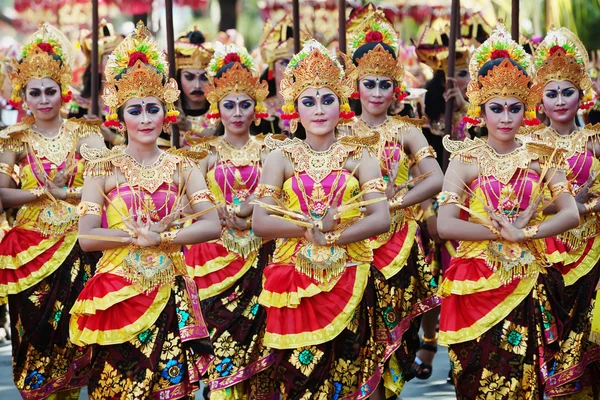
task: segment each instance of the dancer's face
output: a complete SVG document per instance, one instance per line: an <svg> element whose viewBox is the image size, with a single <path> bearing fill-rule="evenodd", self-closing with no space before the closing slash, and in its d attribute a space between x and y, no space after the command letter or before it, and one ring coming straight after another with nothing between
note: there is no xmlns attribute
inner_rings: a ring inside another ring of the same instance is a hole
<svg viewBox="0 0 600 400"><path fill-rule="evenodd" d="M204 69L187 68L181 70L181 86L183 93L191 102L198 103L204 102L205 98L205 91L208 84L208 78Z"/></svg>
<svg viewBox="0 0 600 400"><path fill-rule="evenodd" d="M464 97L466 98L466 93L468 85L471 79L469 73L468 69L460 69L455 73L456 84L463 96Z"/></svg>
<svg viewBox="0 0 600 400"><path fill-rule="evenodd" d="M514 97L505 98L497 97L489 100L484 106L484 116L489 134L499 141L508 141L513 140L523 122L525 107L522 101Z"/></svg>
<svg viewBox="0 0 600 400"><path fill-rule="evenodd" d="M297 106L300 122L308 133L315 135L326 135L333 132L339 121L340 105L339 99L331 89L323 87L321 88L309 88L302 92L298 98L298 102Z"/></svg>
<svg viewBox="0 0 600 400"><path fill-rule="evenodd" d="M221 120L225 128L225 132L237 135L241 135L248 134L250 126L254 118L254 112L255 102L247 93L231 93L223 98L219 103L219 111L221 116Z"/></svg>
<svg viewBox="0 0 600 400"><path fill-rule="evenodd" d="M127 129L127 134L130 142L135 142L147 144L156 142L163 128L165 113L163 104L155 97L147 97L143 98L133 98L127 101L123 107L123 117L125 125Z"/></svg>
<svg viewBox="0 0 600 400"><path fill-rule="evenodd" d="M369 75L362 78L359 82L359 92L363 114L365 112L373 116L379 116L386 113L394 99L394 85L392 79L386 76L381 76Z"/></svg>
<svg viewBox="0 0 600 400"><path fill-rule="evenodd" d="M37 121L50 121L59 117L60 110L62 103L60 84L49 78L35 79L29 81L25 88L25 101L29 109Z"/></svg>
<svg viewBox="0 0 600 400"><path fill-rule="evenodd" d="M566 123L571 121L575 118L579 108L580 96L579 91L575 85L569 81L552 81L545 85L542 99L544 112L551 121Z"/></svg>

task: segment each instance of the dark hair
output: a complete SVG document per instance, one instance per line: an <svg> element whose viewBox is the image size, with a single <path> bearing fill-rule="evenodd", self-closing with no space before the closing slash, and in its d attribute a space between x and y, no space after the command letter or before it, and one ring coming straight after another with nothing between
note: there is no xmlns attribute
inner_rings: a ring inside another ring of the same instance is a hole
<svg viewBox="0 0 600 400"><path fill-rule="evenodd" d="M269 78L269 70L268 68L263 71L263 72L260 77L261 82L262 81L267 81L269 94L268 92L268 97L272 97L277 95L277 91L275 79L274 77L270 79Z"/></svg>
<svg viewBox="0 0 600 400"><path fill-rule="evenodd" d="M83 98L91 98L91 91L92 75L91 64L85 67L86 68L82 77L83 86L82 90L80 94ZM102 82L102 75L99 71L97 78L98 82L98 86L100 89Z"/></svg>
<svg viewBox="0 0 600 400"><path fill-rule="evenodd" d="M198 30L196 30L188 32L186 36L190 43L195 45L199 45L205 43L205 37L202 32Z"/></svg>
<svg viewBox="0 0 600 400"><path fill-rule="evenodd" d="M436 70L432 79L426 82L425 87L427 91L425 95L425 114L431 121L435 121L445 114L445 101L443 94L445 91L445 82L446 80L444 70Z"/></svg>
<svg viewBox="0 0 600 400"><path fill-rule="evenodd" d="M499 58L497 59L491 60L487 62L480 68L478 72L478 76L485 76L495 67L501 64L505 59L506 58ZM512 59L506 57L513 66L517 66L522 73L526 76L528 76L528 75L525 69Z"/></svg>
<svg viewBox="0 0 600 400"><path fill-rule="evenodd" d="M382 42L371 42L363 45L358 48L354 53L352 57L352 61L358 66L357 60L361 58L368 52L374 49L378 45L380 45L396 59L397 58L393 49L388 45Z"/></svg>
<svg viewBox="0 0 600 400"><path fill-rule="evenodd" d="M215 75L215 78L221 78L223 74L233 67L235 64L235 62L229 62L229 63L223 66L219 69ZM244 64L240 63L241 66L248 71L250 71L250 69L246 66Z"/></svg>

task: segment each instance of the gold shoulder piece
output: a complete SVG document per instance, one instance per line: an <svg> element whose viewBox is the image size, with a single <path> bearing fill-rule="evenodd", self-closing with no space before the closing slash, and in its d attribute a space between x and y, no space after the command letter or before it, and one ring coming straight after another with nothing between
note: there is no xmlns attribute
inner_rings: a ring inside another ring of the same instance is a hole
<svg viewBox="0 0 600 400"><path fill-rule="evenodd" d="M291 139L286 136L281 134L275 135L268 135L265 140L265 144L268 150L270 151L292 145L296 144L299 140L301 143L301 140L296 138Z"/></svg>
<svg viewBox="0 0 600 400"><path fill-rule="evenodd" d="M33 124L25 121L21 121L21 122L11 125L0 131L0 139L18 138L20 134L24 133L30 130Z"/></svg>
<svg viewBox="0 0 600 400"><path fill-rule="evenodd" d="M585 131L588 137L592 137L600 135L600 123L595 123L597 124L588 124L584 126L582 130Z"/></svg>
<svg viewBox="0 0 600 400"><path fill-rule="evenodd" d="M569 152L569 149L563 148L554 144L551 144L545 141L536 139L529 138L524 144L531 155L531 160L538 160L545 167L557 168L565 170L569 170L569 165L566 157Z"/></svg>
<svg viewBox="0 0 600 400"><path fill-rule="evenodd" d="M19 153L25 149L25 143L27 140L27 134L30 130L34 121L33 117L27 116L21 120L21 122L10 126L0 131L0 151L9 151Z"/></svg>
<svg viewBox="0 0 600 400"><path fill-rule="evenodd" d="M83 144L80 149L80 154L86 161L86 165L84 173L84 177L96 177L100 176L104 177L113 175L112 161L123 156L125 147L122 145L116 146L111 149L105 147L99 148L90 148L87 144Z"/></svg>
<svg viewBox="0 0 600 400"><path fill-rule="evenodd" d="M188 137L186 133L186 140L190 145L193 148L209 149L211 142L213 142L219 139L220 138L216 136L200 137L198 138Z"/></svg>
<svg viewBox="0 0 600 400"><path fill-rule="evenodd" d="M77 138L86 138L92 135L97 136L102 138L100 127L102 125L102 121L99 119L94 119L90 120L83 118L71 118L65 122L66 128L77 133Z"/></svg>
<svg viewBox="0 0 600 400"><path fill-rule="evenodd" d="M422 128L423 126L429 122L429 120L427 117L417 118L411 118L407 116L393 116L394 119L409 123L418 127L418 128Z"/></svg>
<svg viewBox="0 0 600 400"><path fill-rule="evenodd" d="M208 151L205 149L190 150L183 148L176 149L174 148L169 148L166 152L173 155L177 156L183 159L183 161L195 165L203 159L208 155Z"/></svg>
<svg viewBox="0 0 600 400"><path fill-rule="evenodd" d="M446 150L453 155L458 154L462 156L469 156L466 153L470 152L486 144L483 140L479 138L471 139L467 138L462 141L456 141L450 139L449 135L443 136L443 145Z"/></svg>
<svg viewBox="0 0 600 400"><path fill-rule="evenodd" d="M380 133L373 133L373 134L366 136L359 137L355 136L345 136L339 139L340 143L348 145L354 145L360 147L372 148L376 147L379 143L380 137Z"/></svg>

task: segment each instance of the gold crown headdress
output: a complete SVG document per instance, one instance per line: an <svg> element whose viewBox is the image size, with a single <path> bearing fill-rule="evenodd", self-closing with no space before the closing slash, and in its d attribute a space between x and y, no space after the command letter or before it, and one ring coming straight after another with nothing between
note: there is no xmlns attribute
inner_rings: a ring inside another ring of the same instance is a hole
<svg viewBox="0 0 600 400"><path fill-rule="evenodd" d="M117 34L112 24L104 19L102 19L99 24L99 30L98 49L99 59L104 55L112 52L123 39L121 35ZM88 29L82 29L80 33L80 43L82 51L86 58L86 63L88 66L91 62L92 34Z"/></svg>
<svg viewBox="0 0 600 400"><path fill-rule="evenodd" d="M397 56L399 38L391 23L386 17L382 9L376 7L370 3L351 16L346 25L349 39L348 56L352 57L359 48L368 43L383 43L389 46L393 51L393 55L379 44L356 60L358 79L368 75L388 76L394 80L396 84L394 89L400 101L407 95L403 90L404 67L401 61ZM354 92L351 97L358 98L358 93Z"/></svg>
<svg viewBox="0 0 600 400"><path fill-rule="evenodd" d="M174 45L175 49L176 69L179 70L188 68L201 69L206 69L213 55L214 51L211 44L207 42L196 44L191 43L187 36L189 32L186 32L179 35ZM197 31L197 27L195 25L192 31Z"/></svg>
<svg viewBox="0 0 600 400"><path fill-rule="evenodd" d="M107 80L102 97L105 104L110 108L104 125L109 126L121 127L117 114L118 108L131 98L156 97L166 105L165 123L175 122L178 114L173 103L178 99L180 92L174 79L167 78L168 65L164 53L159 50L157 42L141 21L136 25L136 30L124 39L111 54L105 68L104 74Z"/></svg>
<svg viewBox="0 0 600 400"><path fill-rule="evenodd" d="M527 74L530 69L530 57L519 44L513 41L503 24L499 23L488 39L480 46L474 52L469 65L469 69L471 77L467 90L470 106L468 113L464 121L470 124L476 125L480 124L481 106L490 99L496 97L506 98L511 97L517 98L523 102L526 108L526 125L539 125L535 112L535 108L541 97L541 88L538 84L531 86L531 80ZM488 62L497 59L504 59L501 63L495 66L484 76L479 76L479 70Z"/></svg>
<svg viewBox="0 0 600 400"><path fill-rule="evenodd" d="M426 27L417 44L413 41L419 61L431 67L435 71L442 70L447 73L448 65L449 50L448 46L449 36L449 29L438 30L431 27ZM456 70L468 68L470 54L469 49L469 41L461 38L457 40L456 47L455 68Z"/></svg>
<svg viewBox="0 0 600 400"><path fill-rule="evenodd" d="M298 116L294 104L300 94L306 89L326 87L332 90L340 100L340 117L344 119L351 119L354 115L349 106L348 99L354 90L352 72L346 71L335 57L320 43L312 39L305 43L303 49L292 58L285 71L284 78L281 82L281 87L280 91L285 103L283 109L282 119L290 121L290 129L292 133L296 131ZM346 67L353 68L352 62L348 62Z"/></svg>
<svg viewBox="0 0 600 400"><path fill-rule="evenodd" d="M240 48L233 44L225 45L216 42L214 55L209 64L208 68L208 72L210 83L206 91L206 96L210 104L210 108L206 118L212 119L216 119L220 118L218 107L218 102L230 93L245 93L251 97L256 101L255 112L256 122L258 125L260 118L265 118L269 116L263 102L268 95L268 87L267 83L259 79L253 59L244 48ZM218 70L230 63L234 63L232 67L225 71L220 77L216 77Z"/></svg>
<svg viewBox="0 0 600 400"><path fill-rule="evenodd" d="M286 15L274 25L269 19L265 24L261 38L259 42L259 46L262 59L268 66L268 79L273 79L274 64L277 59L286 58L291 58L294 53L294 40L293 35L288 37L288 31L292 26L293 22L289 15ZM301 31L301 41L304 36Z"/></svg>
<svg viewBox="0 0 600 400"><path fill-rule="evenodd" d="M71 93L68 89L72 79L73 47L70 41L57 29L51 25L44 23L25 43L18 61L14 56L10 61L10 68L9 77L14 90L9 104L17 109L21 102L20 92L31 79L51 78L61 86L62 101L67 102L71 100Z"/></svg>
<svg viewBox="0 0 600 400"><path fill-rule="evenodd" d="M540 43L534 56L534 78L536 82L543 86L552 81L569 81L584 93L581 109L588 109L593 106L592 97L593 99L592 82L585 68L589 62L587 51L581 42L574 33L564 27L559 29L552 28L541 43Z"/></svg>

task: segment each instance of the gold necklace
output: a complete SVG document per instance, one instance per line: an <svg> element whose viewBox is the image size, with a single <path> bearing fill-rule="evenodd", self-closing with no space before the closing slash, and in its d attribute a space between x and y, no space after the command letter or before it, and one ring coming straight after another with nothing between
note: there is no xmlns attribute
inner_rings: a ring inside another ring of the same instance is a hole
<svg viewBox="0 0 600 400"><path fill-rule="evenodd" d="M173 177L179 158L171 155L166 152L162 152L158 159L152 164L147 166L139 164L132 156L124 152L123 155L112 160L112 163L121 170L130 187L137 187L146 189L148 192L153 193L164 183L172 183Z"/></svg>
<svg viewBox="0 0 600 400"><path fill-rule="evenodd" d="M354 145L343 144L337 141L332 144L329 149L321 152L314 151L308 144L301 140L293 141L293 145L287 145L282 149L288 156L298 172L306 172L316 183L320 183L324 179L331 174L332 170L341 170L347 160L349 155L358 148Z"/></svg>
<svg viewBox="0 0 600 400"><path fill-rule="evenodd" d="M251 137L242 147L236 147L231 144L224 138L220 138L212 145L215 149L221 161L228 161L237 167L252 165L260 161L263 149L263 143Z"/></svg>
<svg viewBox="0 0 600 400"><path fill-rule="evenodd" d="M32 129L30 129L27 140L33 150L39 158L45 158L57 166L66 161L73 151L76 139L73 131L65 129L65 124L63 123L55 136L51 137L47 137Z"/></svg>

